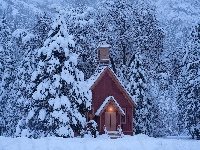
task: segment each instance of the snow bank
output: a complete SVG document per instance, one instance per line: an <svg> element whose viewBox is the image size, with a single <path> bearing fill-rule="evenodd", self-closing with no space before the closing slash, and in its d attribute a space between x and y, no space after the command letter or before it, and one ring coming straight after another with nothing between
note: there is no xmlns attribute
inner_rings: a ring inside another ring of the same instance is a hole
<svg viewBox="0 0 200 150"><path fill-rule="evenodd" d="M95 138L58 138L54 137L37 139L19 138L14 138L0 137L0 149L7 150L62 150L115 150L184 150L197 150L199 149L200 141L193 140L179 139L172 139L156 138L152 138L145 135L129 136L124 135L124 138L116 139L108 139L108 138L104 136L106 135Z"/></svg>

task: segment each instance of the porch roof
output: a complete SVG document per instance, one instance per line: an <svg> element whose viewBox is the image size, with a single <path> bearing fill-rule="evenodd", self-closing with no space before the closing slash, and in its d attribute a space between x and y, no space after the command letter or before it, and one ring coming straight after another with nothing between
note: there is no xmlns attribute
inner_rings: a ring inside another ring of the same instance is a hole
<svg viewBox="0 0 200 150"><path fill-rule="evenodd" d="M113 96L108 96L104 101L95 114L97 116L98 116L102 113L104 109L106 109L110 102L112 102L113 105L114 103L115 108L118 110L121 115L125 115L124 111L123 110Z"/></svg>

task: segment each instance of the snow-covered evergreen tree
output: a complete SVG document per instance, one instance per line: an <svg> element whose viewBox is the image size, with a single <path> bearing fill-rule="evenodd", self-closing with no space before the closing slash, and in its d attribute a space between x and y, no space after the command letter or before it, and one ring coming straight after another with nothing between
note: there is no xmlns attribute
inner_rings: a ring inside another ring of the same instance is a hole
<svg viewBox="0 0 200 150"><path fill-rule="evenodd" d="M25 118L25 116L27 112L27 107L33 100L32 95L33 91L33 87L36 85L31 81L31 77L34 71L36 70L38 61L37 50L38 49L32 49L31 46L25 52L21 62L20 61L19 66L17 69L17 79L15 82L17 86L18 87L16 96L18 104L19 106L20 104L20 109L21 113L20 120L18 123L18 127L17 125L15 136L19 136L22 129L20 129L21 127L24 128L24 127L21 123ZM34 36L33 38L35 38ZM31 38L30 40L32 40Z"/></svg>
<svg viewBox="0 0 200 150"><path fill-rule="evenodd" d="M35 26L32 30L33 33L31 33L26 30L15 30L13 34L13 46L18 52L17 56L18 54L21 58L18 58L18 63L17 74L17 78L15 82L18 88L16 89L17 91L16 98L21 112L20 117L20 121L18 121L18 124L16 128L16 132L15 134L16 136L20 136L21 132L25 127L25 121L28 107L33 100L32 96L33 90L33 88L35 85L31 80L32 73L36 70L38 61L37 50L42 47L48 35L49 30L50 26L50 19L48 19L45 14L44 16L38 16L38 21Z"/></svg>
<svg viewBox="0 0 200 150"><path fill-rule="evenodd" d="M152 98L150 100L151 108L149 110L150 114L150 118L149 119L151 123L150 124L150 134L148 135L155 137L161 137L166 135L166 130L165 121L163 120L166 116L165 112L164 114L162 108L161 106L160 108L160 103Z"/></svg>
<svg viewBox="0 0 200 150"><path fill-rule="evenodd" d="M6 21L6 20L5 16L1 21L0 27L1 37L0 36L2 48L3 54L3 69L4 69L1 76L1 90L0 94L1 100L0 98L1 104L1 110L3 118L2 120L4 123L3 131L3 135L8 136L13 136L15 132L15 127L19 119L19 109L16 100L15 96L16 92L16 88L17 88L15 84L16 74L16 61L14 53L14 51L12 48L12 38L11 31Z"/></svg>
<svg viewBox="0 0 200 150"><path fill-rule="evenodd" d="M186 126L184 125L188 129L190 134L193 138L200 139L200 115L199 117L200 111L200 94L199 96L200 90L200 72L199 74L200 66L200 25L198 25L193 28L188 46L186 48L185 63L184 67L182 68L181 79L180 77L180 82L182 82L182 86L180 94L179 93L178 106L180 111L179 116L179 118L181 122L185 122Z"/></svg>
<svg viewBox="0 0 200 150"><path fill-rule="evenodd" d="M0 58L3 58L0 61L0 135L2 136L4 131L6 130L4 130L5 126L5 120L4 116L5 110L5 103L6 103L4 99L3 100L5 92L3 87L4 87L5 82L2 80L4 75L5 63L4 65L5 61L4 63L5 52L2 46L0 44Z"/></svg>
<svg viewBox="0 0 200 150"><path fill-rule="evenodd" d="M85 79L88 79L94 72L97 66L97 61L96 63L97 57L97 49L96 51L99 41L99 32L97 28L97 20L101 19L97 17L97 13L98 11L93 8L85 6L81 7L79 7L71 9L68 13L68 26L69 34L73 34L74 38L75 46L73 47L73 51L78 54L79 54L78 60L78 64L77 66L79 70L83 71L84 75L85 75Z"/></svg>
<svg viewBox="0 0 200 150"><path fill-rule="evenodd" d="M22 134L26 134L26 136L36 138L53 135L51 136L73 137L73 133L81 131L85 122L85 112L90 105L90 94L87 86L84 81L84 77L83 73L76 68L77 62L77 55L70 50L74 45L73 36L69 35L68 33L65 15L62 11L58 16L53 22L52 29L49 34L50 37L46 40L43 47L39 51L39 61L38 65L37 70L33 73L32 80L35 85L33 95L32 93L33 100L26 104L27 111L25 123L26 127L22 132Z"/></svg>
<svg viewBox="0 0 200 150"><path fill-rule="evenodd" d="M134 59L130 67L125 71L127 72L123 72L124 75L128 80L126 84L127 89L132 97L135 101L137 105L137 106L134 113L134 122L135 134L145 134L150 135L150 128L151 124L150 115L149 109L150 111L151 106L150 102L147 96L147 89L145 75L144 76L145 73L144 68L143 68L140 55L137 52L134 56Z"/></svg>

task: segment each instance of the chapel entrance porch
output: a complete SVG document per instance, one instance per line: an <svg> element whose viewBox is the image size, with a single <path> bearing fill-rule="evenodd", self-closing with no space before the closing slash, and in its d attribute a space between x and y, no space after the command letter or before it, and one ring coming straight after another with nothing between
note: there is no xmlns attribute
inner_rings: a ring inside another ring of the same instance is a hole
<svg viewBox="0 0 200 150"><path fill-rule="evenodd" d="M107 132L108 131L117 131L119 126L121 127L121 118L124 117L125 117L125 112L120 106L116 100L113 96L108 96L110 97L107 97L100 107L97 109L95 114L94 119L97 122L98 126L98 130L100 134L104 134L106 129Z"/></svg>

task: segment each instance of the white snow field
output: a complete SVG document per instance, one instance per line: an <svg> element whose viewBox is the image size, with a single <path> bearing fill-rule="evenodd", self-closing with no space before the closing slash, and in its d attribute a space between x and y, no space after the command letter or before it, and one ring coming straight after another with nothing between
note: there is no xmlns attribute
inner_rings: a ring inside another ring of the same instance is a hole
<svg viewBox="0 0 200 150"><path fill-rule="evenodd" d="M97 138L58 138L52 137L37 139L31 139L23 137L19 138L14 138L0 137L0 150L199 150L200 148L200 140L193 140L185 138L178 138L180 139L174 138L155 138L149 137L145 135L139 135L135 136L126 136L122 138L118 139L110 139L105 136L100 136Z"/></svg>

